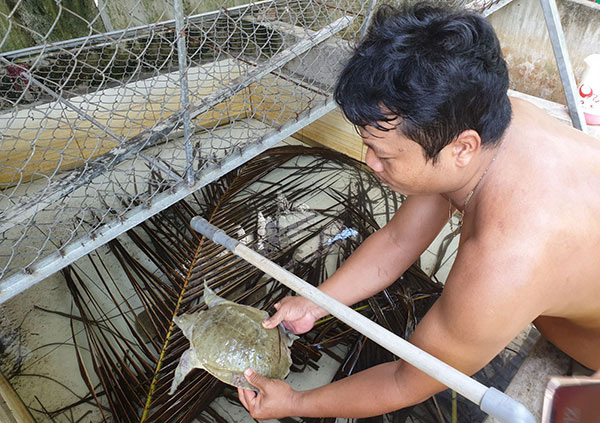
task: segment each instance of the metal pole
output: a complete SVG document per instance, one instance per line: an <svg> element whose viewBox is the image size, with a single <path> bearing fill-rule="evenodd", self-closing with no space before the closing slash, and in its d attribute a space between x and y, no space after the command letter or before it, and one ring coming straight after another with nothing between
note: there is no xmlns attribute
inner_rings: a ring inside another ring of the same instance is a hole
<svg viewBox="0 0 600 423"><path fill-rule="evenodd" d="M188 186L194 185L194 172L193 168L194 158L193 146L191 144L191 120L188 106L189 102L189 92L187 74L188 67L185 28L183 5L181 0L174 0L174 8L177 38L178 59L179 69L180 90L182 113L181 117L183 121L184 133L184 141L186 156L187 180Z"/></svg>
<svg viewBox="0 0 600 423"><path fill-rule="evenodd" d="M365 17L365 19L360 30L360 39L362 40L366 34L367 31L371 21L377 1L378 0L370 0L368 5L367 10Z"/></svg>
<svg viewBox="0 0 600 423"><path fill-rule="evenodd" d="M97 0L97 8L98 8L101 19L104 24L105 27L108 32L114 32L114 28L112 24L112 22L106 10L106 6L104 2L104 0Z"/></svg>
<svg viewBox="0 0 600 423"><path fill-rule="evenodd" d="M485 412L504 423L535 423L535 418L525 406L494 388L489 388L405 340L345 305L258 253L235 240L200 216L195 216L190 223L191 228L218 243L299 294L308 299L337 318L413 366L434 378L476 404Z"/></svg>
<svg viewBox="0 0 600 423"><path fill-rule="evenodd" d="M588 132L588 130L580 103L576 97L576 84L569 56L557 6L555 0L541 0L541 4L554 53L561 79L571 119L574 127L584 132Z"/></svg>

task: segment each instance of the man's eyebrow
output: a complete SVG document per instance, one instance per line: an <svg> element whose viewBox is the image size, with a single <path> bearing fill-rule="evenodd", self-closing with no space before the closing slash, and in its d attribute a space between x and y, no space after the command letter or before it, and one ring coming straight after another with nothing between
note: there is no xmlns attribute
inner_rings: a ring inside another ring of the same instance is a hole
<svg viewBox="0 0 600 423"><path fill-rule="evenodd" d="M367 147L374 151L377 155L382 155L386 154L385 151L384 151L374 144L367 142L364 141L364 137L363 140L363 144Z"/></svg>

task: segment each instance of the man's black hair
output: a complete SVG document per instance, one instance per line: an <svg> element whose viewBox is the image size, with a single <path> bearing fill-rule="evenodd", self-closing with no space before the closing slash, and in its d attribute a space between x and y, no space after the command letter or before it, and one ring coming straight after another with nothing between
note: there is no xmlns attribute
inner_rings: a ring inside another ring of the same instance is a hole
<svg viewBox="0 0 600 423"><path fill-rule="evenodd" d="M479 14L465 10L442 8L425 2L401 9L388 6L379 7L365 38L357 45L352 56L340 75L334 94L335 99L351 122L360 127L373 126L383 130L379 122L400 118L398 128L400 132L423 147L426 158L435 160L441 150L465 130L472 129L478 132L484 146L496 144L511 121L511 109L507 93L509 81L507 69L497 36L489 23Z"/></svg>

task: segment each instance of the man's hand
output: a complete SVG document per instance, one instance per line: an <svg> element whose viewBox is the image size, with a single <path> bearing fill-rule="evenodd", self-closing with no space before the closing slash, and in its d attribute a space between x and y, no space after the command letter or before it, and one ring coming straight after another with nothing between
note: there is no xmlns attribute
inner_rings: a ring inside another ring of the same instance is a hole
<svg viewBox="0 0 600 423"><path fill-rule="evenodd" d="M238 393L240 401L254 419L261 420L274 419L287 417L294 413L292 412L293 406L297 400L297 396L298 392L293 390L286 382L276 379L270 379L260 375L251 369L247 369L244 374L249 383L258 389L259 393L246 389L238 388Z"/></svg>
<svg viewBox="0 0 600 423"><path fill-rule="evenodd" d="M275 328L282 322L286 328L296 334L302 334L311 330L316 320L328 314L324 310L317 306L309 300L303 297L293 297L287 296L273 306L277 311L273 316L263 322L263 326L268 329Z"/></svg>

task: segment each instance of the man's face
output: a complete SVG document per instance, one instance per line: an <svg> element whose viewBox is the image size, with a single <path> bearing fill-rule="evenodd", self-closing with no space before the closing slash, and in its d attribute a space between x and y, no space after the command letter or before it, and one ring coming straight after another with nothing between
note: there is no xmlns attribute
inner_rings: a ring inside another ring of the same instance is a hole
<svg viewBox="0 0 600 423"><path fill-rule="evenodd" d="M364 143L367 148L365 159L366 163L386 185L396 192L408 195L417 194L427 194L445 192L446 185L443 178L445 165L443 150L435 164L430 160L426 161L423 149L420 145L404 136L396 128L386 131L370 126L366 128L359 128ZM394 128L393 123L385 123L381 125L386 128Z"/></svg>

